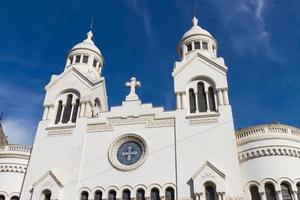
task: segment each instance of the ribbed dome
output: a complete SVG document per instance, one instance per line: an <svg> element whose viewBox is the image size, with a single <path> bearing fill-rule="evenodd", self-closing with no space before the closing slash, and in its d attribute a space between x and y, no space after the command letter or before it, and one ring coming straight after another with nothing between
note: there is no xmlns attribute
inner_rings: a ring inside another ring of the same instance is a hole
<svg viewBox="0 0 300 200"><path fill-rule="evenodd" d="M87 38L83 41L82 42L75 45L70 51L72 51L78 49L86 49L91 50L101 55L101 53L99 49L94 43L92 39L93 35L93 34L90 30L87 34Z"/></svg>
<svg viewBox="0 0 300 200"><path fill-rule="evenodd" d="M193 23L193 25L190 30L185 33L182 38L182 40L188 37L196 35L206 35L210 37L212 37L212 36L209 32L204 29L201 28L198 24L198 20L195 16L192 21Z"/></svg>

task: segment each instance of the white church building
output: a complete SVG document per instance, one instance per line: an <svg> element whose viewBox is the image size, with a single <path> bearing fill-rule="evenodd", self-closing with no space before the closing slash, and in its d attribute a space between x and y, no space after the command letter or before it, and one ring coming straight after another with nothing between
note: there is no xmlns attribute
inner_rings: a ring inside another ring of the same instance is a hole
<svg viewBox="0 0 300 200"><path fill-rule="evenodd" d="M68 53L65 67L61 75L53 75L45 88L44 113L38 126L33 147L8 144L1 127L0 134L0 200L159 200L300 200L300 129L276 123L256 126L235 131L230 101L228 97L227 67L223 58L217 55L218 45L214 37L198 25L198 21L195 16L192 21L192 27L182 36L177 49L180 58L175 62L172 74L174 81L174 99L176 99L176 110L166 111L161 107L153 107L152 104L142 102L136 91L142 84L133 76L126 84L129 88L129 92L120 106L109 107L105 79L102 74L104 67L104 58L94 42L92 31L88 32L86 39L72 48Z"/></svg>

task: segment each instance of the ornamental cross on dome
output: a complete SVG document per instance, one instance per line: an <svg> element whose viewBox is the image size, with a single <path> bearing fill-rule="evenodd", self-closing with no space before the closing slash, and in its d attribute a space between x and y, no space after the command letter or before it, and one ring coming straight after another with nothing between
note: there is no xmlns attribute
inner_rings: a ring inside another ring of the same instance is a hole
<svg viewBox="0 0 300 200"><path fill-rule="evenodd" d="M131 82L126 82L126 86L130 88L130 92L126 97L126 101L137 100L139 100L139 98L137 94L136 93L136 88L141 86L141 83L138 81L137 81L135 77L132 77L130 81Z"/></svg>

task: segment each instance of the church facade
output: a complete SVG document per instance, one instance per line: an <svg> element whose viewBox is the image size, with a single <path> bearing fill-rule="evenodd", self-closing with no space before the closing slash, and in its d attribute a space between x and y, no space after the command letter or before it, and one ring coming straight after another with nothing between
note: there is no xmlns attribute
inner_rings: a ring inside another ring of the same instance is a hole
<svg viewBox="0 0 300 200"><path fill-rule="evenodd" d="M29 146L26 153L27 157L18 156L19 160L7 161L14 153L8 153L5 158L3 149L11 147L5 140L0 148L0 200L16 199L27 200L69 200L73 199L84 200L92 199L99 200L147 200L242 200L300 200L300 129L276 123L235 130L230 102L228 97L227 68L223 58L217 55L217 42L211 34L198 25L198 20L194 16L192 26L183 36L178 45L179 61L175 62L172 74L174 81L174 98L176 98L176 110L166 111L162 108L142 103L135 91L142 85L134 76L126 82L129 92L120 106L109 108L104 77L102 73L104 66L104 58L92 39L93 33L89 31L84 41L74 46L68 53L64 71L59 75L53 75L46 88L43 117L39 123L32 151ZM24 173L2 170L4 163L21 163L26 166ZM8 182L15 173L21 174L13 189L13 184Z"/></svg>

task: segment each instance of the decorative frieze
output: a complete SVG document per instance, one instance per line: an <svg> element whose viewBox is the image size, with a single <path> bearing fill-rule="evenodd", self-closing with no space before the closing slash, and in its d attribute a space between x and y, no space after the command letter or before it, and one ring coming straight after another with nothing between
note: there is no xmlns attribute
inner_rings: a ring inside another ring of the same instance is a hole
<svg viewBox="0 0 300 200"><path fill-rule="evenodd" d="M14 164L8 163L3 163L5 164L0 164L0 172L12 172L21 173L25 174L26 172L27 166L25 165Z"/></svg>
<svg viewBox="0 0 300 200"><path fill-rule="evenodd" d="M67 135L69 135L73 133L73 129L75 128L75 125L71 125L67 126L60 126L50 127L46 128L47 134L50 136Z"/></svg>
<svg viewBox="0 0 300 200"><path fill-rule="evenodd" d="M156 119L154 115L145 115L136 117L131 116L124 118L121 117L113 118L108 119L108 123L100 123L88 124L87 131L88 132L97 132L110 131L114 130L114 126L126 125L139 124L145 124L145 127L148 128L167 127L175 126L174 125L174 119L172 118L157 118Z"/></svg>

